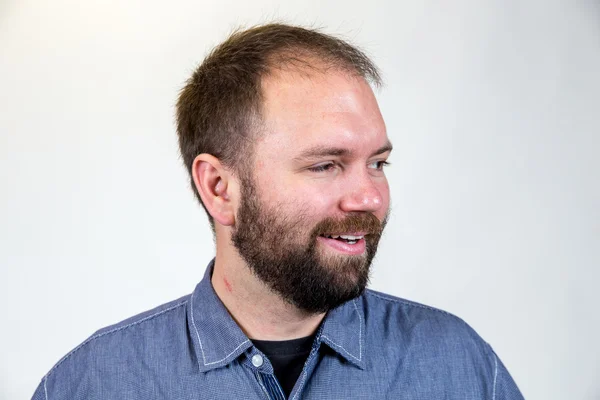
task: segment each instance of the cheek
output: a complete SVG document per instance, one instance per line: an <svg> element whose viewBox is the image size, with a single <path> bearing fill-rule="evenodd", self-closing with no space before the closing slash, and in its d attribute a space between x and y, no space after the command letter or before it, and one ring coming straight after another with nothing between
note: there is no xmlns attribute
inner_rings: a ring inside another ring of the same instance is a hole
<svg viewBox="0 0 600 400"><path fill-rule="evenodd" d="M328 206L328 199L324 197L321 193L314 188L297 185L297 183L290 180L282 179L274 174L268 176L264 176L261 180L259 189L261 201L277 214L291 221L304 222L309 223Z"/></svg>
<svg viewBox="0 0 600 400"><path fill-rule="evenodd" d="M296 198L299 203L301 203L308 213L316 218L323 218L331 216L331 213L336 211L339 200L338 190L328 184L323 186L318 184L307 185L307 186L298 187L289 195Z"/></svg>
<svg viewBox="0 0 600 400"><path fill-rule="evenodd" d="M381 196L382 206L375 214L381 221L384 218L390 206L390 193L389 186L387 179L379 185L377 187Z"/></svg>
<svg viewBox="0 0 600 400"><path fill-rule="evenodd" d="M294 218L302 217L308 223L314 222L329 216L335 208L336 201L332 195L313 190L302 190L297 188L285 192L282 198L286 208L287 213Z"/></svg>
<svg viewBox="0 0 600 400"><path fill-rule="evenodd" d="M320 223L324 219L331 217L336 211L334 196L330 195L324 195L322 192L307 188L294 188L288 187L279 198L279 207L276 208L278 214L287 216L288 221L297 227L299 237L312 231L316 224Z"/></svg>

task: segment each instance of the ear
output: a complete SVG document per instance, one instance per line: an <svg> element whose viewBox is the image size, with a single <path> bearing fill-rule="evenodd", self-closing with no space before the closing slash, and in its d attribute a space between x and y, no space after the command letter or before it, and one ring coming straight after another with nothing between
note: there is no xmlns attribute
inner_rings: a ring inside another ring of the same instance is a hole
<svg viewBox="0 0 600 400"><path fill-rule="evenodd" d="M227 226L233 225L235 220L235 212L230 195L231 187L230 183L231 177L230 173L225 169L217 158L209 154L204 153L197 156L192 165L192 177L197 190L206 208L215 221L222 225Z"/></svg>

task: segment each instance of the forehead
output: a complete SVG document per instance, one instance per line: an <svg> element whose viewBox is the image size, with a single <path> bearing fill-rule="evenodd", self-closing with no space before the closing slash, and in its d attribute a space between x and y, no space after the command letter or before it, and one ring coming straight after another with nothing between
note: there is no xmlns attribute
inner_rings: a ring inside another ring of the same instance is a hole
<svg viewBox="0 0 600 400"><path fill-rule="evenodd" d="M257 151L264 150L287 157L292 153L299 153L308 148L318 146L333 146L346 148L354 154L370 153L388 142L385 125L372 90L367 82L363 78L353 76L341 71L282 71L263 79L262 86L264 102L262 112L266 133L262 135L257 144Z"/></svg>

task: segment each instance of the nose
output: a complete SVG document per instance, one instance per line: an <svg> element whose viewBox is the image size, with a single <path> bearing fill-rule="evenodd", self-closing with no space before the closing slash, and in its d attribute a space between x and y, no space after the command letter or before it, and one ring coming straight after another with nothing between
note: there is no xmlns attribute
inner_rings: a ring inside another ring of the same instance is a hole
<svg viewBox="0 0 600 400"><path fill-rule="evenodd" d="M340 202L340 208L345 212L360 211L373 213L381 209L383 205L383 197L381 192L375 183L373 179L368 173L365 173L360 176L353 176L348 178L345 184L346 191Z"/></svg>

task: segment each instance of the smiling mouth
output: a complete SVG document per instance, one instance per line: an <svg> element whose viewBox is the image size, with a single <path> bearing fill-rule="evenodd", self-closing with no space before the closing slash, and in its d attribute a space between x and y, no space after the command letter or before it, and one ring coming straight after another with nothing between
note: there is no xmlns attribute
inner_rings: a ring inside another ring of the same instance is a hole
<svg viewBox="0 0 600 400"><path fill-rule="evenodd" d="M355 244L362 239L364 239L365 235L364 234L358 235L335 234L334 234L324 234L319 236L330 239L334 239L349 244Z"/></svg>

